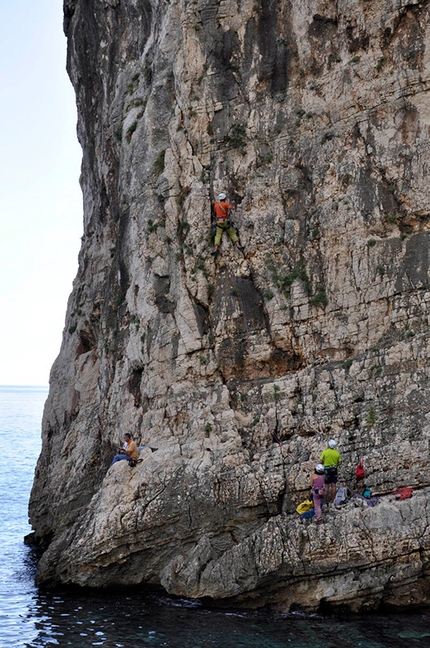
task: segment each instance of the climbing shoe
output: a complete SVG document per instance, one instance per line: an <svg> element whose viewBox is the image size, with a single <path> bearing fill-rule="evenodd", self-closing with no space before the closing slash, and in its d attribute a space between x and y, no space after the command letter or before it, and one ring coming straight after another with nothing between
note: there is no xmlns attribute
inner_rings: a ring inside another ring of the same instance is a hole
<svg viewBox="0 0 430 648"><path fill-rule="evenodd" d="M219 250L218 249L214 249L211 253L212 256L217 256L219 254Z"/></svg>
<svg viewBox="0 0 430 648"><path fill-rule="evenodd" d="M245 250L244 249L244 246L239 244L240 245L236 245L236 248L241 251Z"/></svg>

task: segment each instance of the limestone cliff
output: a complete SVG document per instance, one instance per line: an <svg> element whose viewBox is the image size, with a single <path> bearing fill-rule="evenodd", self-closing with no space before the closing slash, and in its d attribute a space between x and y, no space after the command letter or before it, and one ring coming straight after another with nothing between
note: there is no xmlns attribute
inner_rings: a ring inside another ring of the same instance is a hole
<svg viewBox="0 0 430 648"><path fill-rule="evenodd" d="M40 561L40 581L96 586L138 583L160 584L170 593L254 605L271 603L285 609L344 604L351 608L429 603L430 495L429 241L430 237L430 33L428 0L65 0L65 29L68 39L68 70L76 92L83 159L84 235L60 353L54 365L43 424L43 446L29 506L36 541L46 549ZM343 459L341 482L355 488L355 464L364 455L368 486L383 498L375 508L353 506L328 513L323 526L301 524L294 507L307 495L311 469L330 437L336 437ZM221 189L238 203L235 219L245 251L242 256L225 237L221 256L213 259L211 252L211 201ZM141 450L143 462L133 469L124 461L107 470L115 447L126 430L159 451ZM401 502L388 494L405 484L414 488L413 498Z"/></svg>

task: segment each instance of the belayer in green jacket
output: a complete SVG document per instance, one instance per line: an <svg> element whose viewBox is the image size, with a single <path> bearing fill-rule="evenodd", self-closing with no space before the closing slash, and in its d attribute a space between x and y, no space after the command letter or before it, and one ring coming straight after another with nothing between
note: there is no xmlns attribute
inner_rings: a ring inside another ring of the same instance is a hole
<svg viewBox="0 0 430 648"><path fill-rule="evenodd" d="M341 463L341 456L337 449L336 450L337 442L332 438L328 443L328 447L321 453L320 460L324 467L325 498L325 503L327 504L334 501L336 493L336 487L338 476L338 468Z"/></svg>

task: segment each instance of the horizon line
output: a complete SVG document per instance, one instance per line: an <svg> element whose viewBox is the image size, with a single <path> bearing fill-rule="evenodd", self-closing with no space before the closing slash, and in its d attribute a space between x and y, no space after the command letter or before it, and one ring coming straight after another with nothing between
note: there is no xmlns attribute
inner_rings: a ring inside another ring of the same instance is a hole
<svg viewBox="0 0 430 648"><path fill-rule="evenodd" d="M34 385L28 384L0 384L0 389L5 388L28 388L49 389L49 385L40 385L32 384Z"/></svg>

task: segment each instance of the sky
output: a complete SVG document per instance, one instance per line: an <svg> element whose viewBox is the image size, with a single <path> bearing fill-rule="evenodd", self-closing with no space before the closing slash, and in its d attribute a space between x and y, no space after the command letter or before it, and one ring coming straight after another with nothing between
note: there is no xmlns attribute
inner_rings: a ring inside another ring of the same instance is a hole
<svg viewBox="0 0 430 648"><path fill-rule="evenodd" d="M0 385L48 385L50 368L59 352L68 298L78 266L78 255L83 228L82 197L79 182L81 151L76 135L76 112L74 92L66 71L66 41L62 27L62 0L0 0L0 291Z"/></svg>

